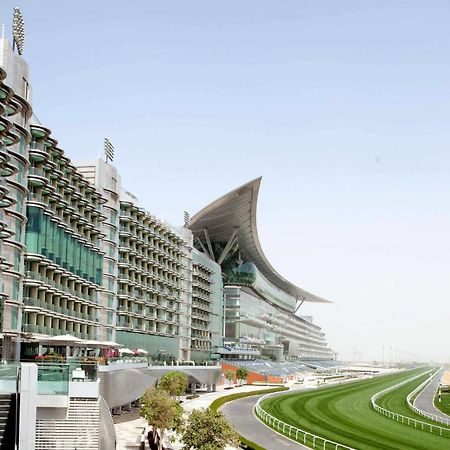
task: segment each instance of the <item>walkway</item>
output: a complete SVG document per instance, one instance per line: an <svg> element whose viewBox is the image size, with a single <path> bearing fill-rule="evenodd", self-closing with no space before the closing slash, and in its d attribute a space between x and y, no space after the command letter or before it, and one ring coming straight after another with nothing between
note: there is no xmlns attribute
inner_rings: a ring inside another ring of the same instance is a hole
<svg viewBox="0 0 450 450"><path fill-rule="evenodd" d="M147 424L145 420L139 416L139 408L135 407L130 411L123 412L121 416L114 416L116 422L114 425L116 433L116 437L117 445L116 450L123 450L138 449L139 447L140 437Z"/></svg>
<svg viewBox="0 0 450 450"><path fill-rule="evenodd" d="M221 411L225 414L236 430L240 434L246 438L254 442L267 450L299 449L309 449L309 448L288 439L275 432L266 426L253 415L253 407L262 395L257 395L230 402L221 407Z"/></svg>
<svg viewBox="0 0 450 450"><path fill-rule="evenodd" d="M117 442L117 450L124 450L137 449L139 446L139 442L142 431L146 426L145 420L139 417L139 408L134 408L129 412L123 412L121 416L115 416L115 426ZM200 393L199 397L191 400L184 400L182 405L186 413L188 413L195 409L206 408L217 398L228 395L237 393L268 389L270 387L263 385L259 386L253 385L246 385L232 389L224 389L224 386L218 386L217 392L205 393ZM165 442L166 447L176 450L181 450L182 444L175 439L175 442ZM269 432L273 435L275 434L263 426ZM169 432L168 436L172 435Z"/></svg>
<svg viewBox="0 0 450 450"><path fill-rule="evenodd" d="M449 421L450 417L439 410L434 406L434 397L439 385L443 371L441 370L417 397L414 404L417 408L425 412L439 417L445 420Z"/></svg>

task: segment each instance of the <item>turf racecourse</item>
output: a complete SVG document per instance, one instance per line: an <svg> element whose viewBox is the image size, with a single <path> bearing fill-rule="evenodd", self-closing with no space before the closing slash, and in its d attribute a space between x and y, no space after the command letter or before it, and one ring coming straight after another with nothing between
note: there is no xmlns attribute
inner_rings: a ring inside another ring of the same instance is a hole
<svg viewBox="0 0 450 450"><path fill-rule="evenodd" d="M376 403L380 406L391 411L417 420L423 422L438 426L448 430L447 433L450 437L450 427L446 425L418 414L412 410L410 408L407 401L407 395L420 385L420 384L429 379L429 375L427 373L421 377L394 390L389 392L378 399Z"/></svg>
<svg viewBox="0 0 450 450"><path fill-rule="evenodd" d="M272 415L285 422L320 436L360 450L450 450L450 438L429 433L392 420L374 411L370 405L370 399L375 393L424 371L422 369L376 377L372 379L349 383L345 383L321 389L305 391L295 394L268 399L262 402L261 407ZM396 400L396 407L400 407L402 401ZM416 383L410 386L409 392L414 389ZM328 443L327 450L334 448Z"/></svg>

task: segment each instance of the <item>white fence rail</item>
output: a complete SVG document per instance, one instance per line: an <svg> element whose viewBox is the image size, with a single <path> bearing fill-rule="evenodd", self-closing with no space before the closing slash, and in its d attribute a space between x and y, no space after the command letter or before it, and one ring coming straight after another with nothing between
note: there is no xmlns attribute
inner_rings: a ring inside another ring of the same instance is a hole
<svg viewBox="0 0 450 450"><path fill-rule="evenodd" d="M437 433L442 436L445 431L445 435L450 435L450 429L418 420L389 410L381 407L375 402L381 397L389 392L394 390L406 384L411 382L427 373L431 373L431 369L429 371L422 373L374 394L371 399L371 405L377 412L397 421L414 427L422 430ZM430 380L426 380L427 384Z"/></svg>
<svg viewBox="0 0 450 450"><path fill-rule="evenodd" d="M357 450L355 449L306 431L286 423L278 419L270 414L261 407L261 402L268 398L286 395L298 394L299 393L294 391L292 392L282 392L265 395L259 399L254 408L254 412L258 418L270 427L289 438L305 445L312 445L313 448L324 450L336 450L340 449L349 450Z"/></svg>
<svg viewBox="0 0 450 450"><path fill-rule="evenodd" d="M407 402L409 406L413 411L422 416L448 426L450 425L450 420L441 417L427 412L420 409L415 406L415 399L413 402L412 399L419 393L426 388L440 372L440 370L435 373L434 376L427 380L426 380L407 396Z"/></svg>

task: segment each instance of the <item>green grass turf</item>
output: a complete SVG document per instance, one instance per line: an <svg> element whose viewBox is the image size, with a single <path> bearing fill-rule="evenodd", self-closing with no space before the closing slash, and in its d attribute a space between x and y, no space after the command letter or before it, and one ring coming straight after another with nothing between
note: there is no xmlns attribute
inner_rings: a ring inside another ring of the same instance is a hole
<svg viewBox="0 0 450 450"><path fill-rule="evenodd" d="M427 418L416 413L408 407L407 398L408 394L429 378L428 374L427 374L390 392L381 397L376 401L377 405L396 413L433 425L445 428L449 428L449 437L450 435L450 428L445 425L433 420Z"/></svg>
<svg viewBox="0 0 450 450"><path fill-rule="evenodd" d="M445 414L449 415L450 416L450 392L446 392L441 394L441 403L439 403L438 399L438 395L436 395L434 400L436 408L440 410Z"/></svg>
<svg viewBox="0 0 450 450"><path fill-rule="evenodd" d="M409 378L423 371L421 370L402 372L351 383L346 383L321 389L315 389L285 396L268 399L262 402L262 407L271 414L285 422L318 435L360 450L450 450L450 438L440 436L416 429L405 424L401 424L378 413L371 408L370 399L375 393ZM335 447L327 445L324 450L328 450ZM323 442L319 448L323 449Z"/></svg>

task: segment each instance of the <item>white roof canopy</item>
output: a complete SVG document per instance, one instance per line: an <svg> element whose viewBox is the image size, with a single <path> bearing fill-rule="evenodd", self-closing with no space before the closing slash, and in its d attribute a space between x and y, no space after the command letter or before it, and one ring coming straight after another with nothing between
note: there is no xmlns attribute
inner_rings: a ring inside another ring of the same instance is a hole
<svg viewBox="0 0 450 450"><path fill-rule="evenodd" d="M294 285L279 274L268 261L262 250L257 232L256 221L257 200L261 181L261 177L253 180L232 191L209 204L190 219L190 228L205 253L220 264L224 255L211 255L213 250L211 244L213 242L227 243L227 248L233 242L237 241L242 252L253 262L264 277L276 286L295 297L299 301L329 303L329 301L308 292Z"/></svg>

